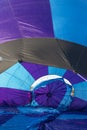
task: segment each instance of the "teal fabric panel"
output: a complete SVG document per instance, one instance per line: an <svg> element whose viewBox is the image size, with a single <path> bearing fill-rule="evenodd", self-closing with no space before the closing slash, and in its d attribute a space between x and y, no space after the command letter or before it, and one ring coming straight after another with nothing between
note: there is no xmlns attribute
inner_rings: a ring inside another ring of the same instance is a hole
<svg viewBox="0 0 87 130"><path fill-rule="evenodd" d="M83 82L73 85L75 90L74 96L86 101L87 101L87 82Z"/></svg>
<svg viewBox="0 0 87 130"><path fill-rule="evenodd" d="M48 73L52 75L52 74L56 75L63 76L66 71L65 69L55 68L57 67L50 67L52 66L48 67Z"/></svg>
<svg viewBox="0 0 87 130"><path fill-rule="evenodd" d="M0 87L5 87L18 89L25 90L29 90L31 86L31 84L35 81L33 77L32 78L32 74L31 76L28 71L19 63L18 63L14 65L10 68L1 74L0 73L0 78L1 82L0 83Z"/></svg>

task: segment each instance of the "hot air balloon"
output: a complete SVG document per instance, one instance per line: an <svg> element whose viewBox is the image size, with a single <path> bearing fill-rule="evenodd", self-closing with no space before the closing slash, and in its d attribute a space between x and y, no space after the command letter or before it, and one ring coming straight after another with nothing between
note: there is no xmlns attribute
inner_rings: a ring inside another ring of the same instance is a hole
<svg viewBox="0 0 87 130"><path fill-rule="evenodd" d="M59 0L21 0L4 0L0 2L0 64L0 121L0 129L15 130L21 129L22 130L46 130L50 129L54 130L59 129L64 130L66 127L66 130L69 128L73 130L76 129L86 129L87 125L87 87L87 67L86 63L87 59L86 54L87 54L86 35L87 27L86 29L87 17L86 13L87 9L87 2L85 1L73 0L69 1Z"/></svg>

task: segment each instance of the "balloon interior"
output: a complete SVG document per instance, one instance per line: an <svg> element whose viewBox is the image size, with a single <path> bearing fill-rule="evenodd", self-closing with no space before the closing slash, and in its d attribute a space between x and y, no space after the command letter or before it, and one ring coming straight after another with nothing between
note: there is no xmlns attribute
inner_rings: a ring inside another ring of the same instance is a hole
<svg viewBox="0 0 87 130"><path fill-rule="evenodd" d="M86 39L87 29L86 25L87 21L87 1L63 0L36 0L10 0L8 1L4 0L0 2L0 130L19 130L17 129L24 130L65 130L63 129L70 130L87 130L87 63L87 37Z"/></svg>

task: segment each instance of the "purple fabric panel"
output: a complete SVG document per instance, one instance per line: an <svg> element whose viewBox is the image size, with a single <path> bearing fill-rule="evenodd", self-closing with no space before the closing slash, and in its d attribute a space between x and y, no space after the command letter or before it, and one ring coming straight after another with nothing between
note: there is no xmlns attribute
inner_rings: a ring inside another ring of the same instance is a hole
<svg viewBox="0 0 87 130"><path fill-rule="evenodd" d="M49 130L47 129L52 130L87 130L87 120L83 119L77 119L73 120L75 119L71 120L62 120L54 119L56 120L52 121L45 123L46 122L42 123L41 122L40 130Z"/></svg>
<svg viewBox="0 0 87 130"><path fill-rule="evenodd" d="M30 103L31 101L31 93L28 91L19 90L15 89L7 88L2 88L1 86L0 91L0 106L22 106Z"/></svg>
<svg viewBox="0 0 87 130"><path fill-rule="evenodd" d="M43 0L45 1L39 0L9 0L11 4L12 8L14 12L14 16L15 16L19 25L20 30L23 36L26 37L53 37L53 30L52 23L51 14L49 0Z"/></svg>
<svg viewBox="0 0 87 130"><path fill-rule="evenodd" d="M2 0L4 1L0 1L0 43L6 42L9 41L20 38L33 37L52 37L54 36L53 31L53 27L52 23L50 7L49 0L43 0L45 1L37 0L12 0L6 1L8 0Z"/></svg>
<svg viewBox="0 0 87 130"><path fill-rule="evenodd" d="M74 72L67 70L65 74L62 76L67 79L73 84L80 83L78 82L83 82L84 80L76 74Z"/></svg>
<svg viewBox="0 0 87 130"><path fill-rule="evenodd" d="M48 66L46 66L38 64L31 63L25 62L23 62L21 63L32 76L33 78L37 79L48 74Z"/></svg>
<svg viewBox="0 0 87 130"><path fill-rule="evenodd" d="M11 40L12 38L12 40L18 38L22 37L21 36L20 32L18 28L18 25L16 19L15 19L9 4L7 0L2 0L4 1L0 1L0 43L6 42Z"/></svg>
<svg viewBox="0 0 87 130"><path fill-rule="evenodd" d="M76 97L72 97L72 102L70 106L69 105L69 109L73 111L74 110L82 110L80 109L85 110L86 109L87 111L87 101L85 101Z"/></svg>
<svg viewBox="0 0 87 130"><path fill-rule="evenodd" d="M59 80L55 81L46 85L46 87L41 87L35 90L34 93L35 97L35 101L37 101L39 105L43 106L54 107L54 108L58 107L58 106L63 98L66 92L66 84Z"/></svg>

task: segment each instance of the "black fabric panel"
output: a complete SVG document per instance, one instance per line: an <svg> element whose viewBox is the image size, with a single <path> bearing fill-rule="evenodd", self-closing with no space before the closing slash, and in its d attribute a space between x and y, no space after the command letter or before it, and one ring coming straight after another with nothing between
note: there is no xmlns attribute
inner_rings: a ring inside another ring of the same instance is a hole
<svg viewBox="0 0 87 130"><path fill-rule="evenodd" d="M72 69L69 63L63 53L58 45L56 40L54 39L50 39L46 38L46 39L39 38L35 38L35 39L30 38L28 39L22 39L16 40L2 44L0 44L0 57L4 58L2 59L4 60L0 61L0 72L4 71L5 70L13 64L18 61L24 61L42 64L47 65L56 66L61 68L65 68Z"/></svg>
<svg viewBox="0 0 87 130"><path fill-rule="evenodd" d="M49 38L29 38L27 39L22 39L16 40L2 44L0 44L0 57L3 57L3 59L4 60L0 61L0 72L4 71L5 70L13 64L17 62L18 61L24 61L42 64L46 65L55 66L60 68L64 68L75 71L75 72L79 73L84 76L87 77L87 47L82 46L78 44L73 43L61 40Z"/></svg>
<svg viewBox="0 0 87 130"><path fill-rule="evenodd" d="M67 60L68 60L72 67L75 72L79 73L84 76L87 77L87 47L77 44L74 43L61 40L57 40L58 43L60 43L61 49L65 55Z"/></svg>
<svg viewBox="0 0 87 130"><path fill-rule="evenodd" d="M0 72L2 72L7 69L11 66L17 62L19 62L17 61L21 59L20 56L21 51L23 47L23 44L22 39L18 39L20 40L16 40L9 42L8 42L4 44L0 44Z"/></svg>
<svg viewBox="0 0 87 130"><path fill-rule="evenodd" d="M63 68L73 69L72 68L69 62L66 58L60 47L57 42L56 39L44 39L40 38L42 39L24 39L24 48L22 53L22 57L23 61L31 61L35 63L39 63L49 65L55 66Z"/></svg>

